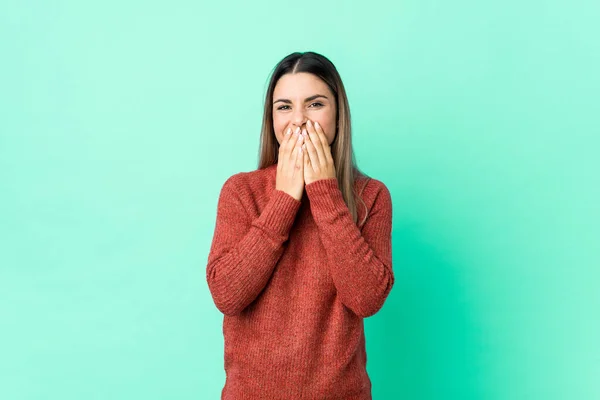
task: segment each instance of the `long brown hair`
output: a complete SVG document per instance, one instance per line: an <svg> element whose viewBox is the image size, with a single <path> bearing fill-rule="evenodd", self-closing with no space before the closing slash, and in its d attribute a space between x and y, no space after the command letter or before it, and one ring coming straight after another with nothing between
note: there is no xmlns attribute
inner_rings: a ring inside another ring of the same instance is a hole
<svg viewBox="0 0 600 400"><path fill-rule="evenodd" d="M339 187L355 223L358 219L357 204L359 200L365 208L365 214L359 227L366 221L368 210L361 196L362 191L370 178L357 168L351 138L351 122L349 105L344 86L337 70L332 62L323 55L310 51L308 52L295 52L285 57L277 64L272 72L265 99L261 133L258 168L263 169L276 163L278 158L279 146L273 127L273 95L275 87L278 81L284 74L304 72L313 74L326 83L334 95L337 108L337 131L331 146L331 151L334 163ZM365 179L360 194L355 192L354 185L356 179Z"/></svg>

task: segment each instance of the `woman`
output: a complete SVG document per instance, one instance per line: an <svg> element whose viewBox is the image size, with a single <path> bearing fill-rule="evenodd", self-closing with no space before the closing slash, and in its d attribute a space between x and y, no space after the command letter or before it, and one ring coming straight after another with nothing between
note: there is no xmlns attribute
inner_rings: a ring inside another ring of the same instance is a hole
<svg viewBox="0 0 600 400"><path fill-rule="evenodd" d="M220 399L371 399L371 382L366 370L366 355L363 319L376 313L382 306L394 283L391 248L392 207L390 193L384 184L361 173L355 165L351 142L350 113L344 87L335 66L325 56L312 52L289 54L279 62L272 74L266 96L261 137L259 169L238 173L225 180L218 200L216 226L207 265L206 277L215 305L223 314L225 384Z"/></svg>

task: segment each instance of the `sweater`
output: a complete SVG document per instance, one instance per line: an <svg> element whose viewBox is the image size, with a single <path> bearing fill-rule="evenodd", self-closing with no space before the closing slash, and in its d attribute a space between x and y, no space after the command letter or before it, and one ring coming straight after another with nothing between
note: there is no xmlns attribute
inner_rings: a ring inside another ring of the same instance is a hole
<svg viewBox="0 0 600 400"><path fill-rule="evenodd" d="M364 400L371 399L371 381L366 369L366 351L363 319L373 315L380 310L394 283L391 240L392 206L390 192L381 181L371 178L364 188L362 197L369 209L369 217L359 229L344 200L336 178L318 180L305 185L302 200L297 200L285 192L275 189L277 163L265 168L233 174L224 182L219 196L214 234L207 262L206 277L212 298L216 306L223 314L225 384L221 392L221 400L285 400L290 399ZM365 214L364 205L358 201L357 211L360 223ZM365 176L355 180L357 190L363 187Z"/></svg>

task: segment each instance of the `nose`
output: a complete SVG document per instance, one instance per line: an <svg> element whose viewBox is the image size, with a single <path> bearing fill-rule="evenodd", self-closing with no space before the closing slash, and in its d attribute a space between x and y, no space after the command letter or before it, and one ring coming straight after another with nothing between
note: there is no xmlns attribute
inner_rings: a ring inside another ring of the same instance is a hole
<svg viewBox="0 0 600 400"><path fill-rule="evenodd" d="M306 123L307 119L305 112L302 108L297 108L293 110L293 113L291 117L291 122L294 126L294 128L297 127L301 127Z"/></svg>

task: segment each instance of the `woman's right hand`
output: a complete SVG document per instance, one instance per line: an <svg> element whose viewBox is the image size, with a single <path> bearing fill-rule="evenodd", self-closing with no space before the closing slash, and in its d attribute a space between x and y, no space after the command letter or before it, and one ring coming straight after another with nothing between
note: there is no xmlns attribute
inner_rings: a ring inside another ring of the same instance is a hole
<svg viewBox="0 0 600 400"><path fill-rule="evenodd" d="M292 133L292 129L288 128L280 145L278 156L278 162L276 178L276 189L287 193L300 202L304 189L304 152L301 147L303 143L303 137L300 133L300 128L298 128Z"/></svg>

